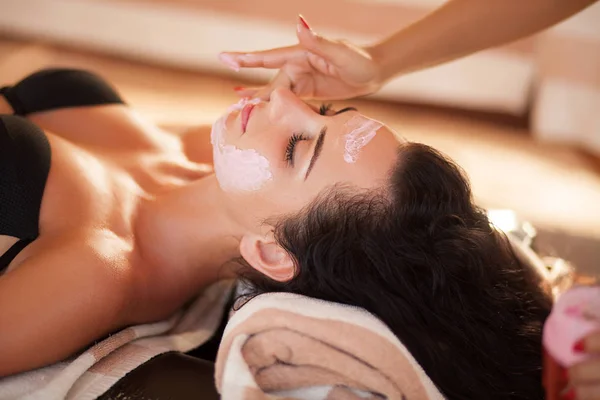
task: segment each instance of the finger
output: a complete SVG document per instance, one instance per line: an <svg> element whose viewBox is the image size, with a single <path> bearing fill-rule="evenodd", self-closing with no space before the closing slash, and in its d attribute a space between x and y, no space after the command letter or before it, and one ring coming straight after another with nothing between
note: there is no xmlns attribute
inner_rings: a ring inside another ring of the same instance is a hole
<svg viewBox="0 0 600 400"><path fill-rule="evenodd" d="M254 97L256 94L261 88L262 87L238 87L234 88L235 93L240 97Z"/></svg>
<svg viewBox="0 0 600 400"><path fill-rule="evenodd" d="M339 42L328 39L315 33L309 26L307 21L300 14L297 26L297 35L300 45L311 52L323 58L326 61L338 65L348 59L348 49Z"/></svg>
<svg viewBox="0 0 600 400"><path fill-rule="evenodd" d="M292 89L292 83L288 75L284 72L281 69L274 78L273 78L269 84L259 90L254 97L259 98L263 100L269 100L272 91L278 88L283 88Z"/></svg>
<svg viewBox="0 0 600 400"><path fill-rule="evenodd" d="M219 60L226 65L235 70L241 68L267 68L271 69L280 68L289 61L302 55L304 50L296 45L294 46L290 46L267 50L244 53L238 52L224 52L219 54Z"/></svg>
<svg viewBox="0 0 600 400"><path fill-rule="evenodd" d="M569 369L568 374L569 378L569 382L574 385L597 382L596 383L600 384L600 359L590 359L592 360L587 360L580 363L576 364Z"/></svg>
<svg viewBox="0 0 600 400"><path fill-rule="evenodd" d="M310 52L307 53L307 58L311 66L319 72L325 75L336 76L336 67L327 61L327 60L320 56Z"/></svg>
<svg viewBox="0 0 600 400"><path fill-rule="evenodd" d="M574 386L572 389L573 391L570 399L585 400L600 400L600 384L593 384L591 385L584 385Z"/></svg>

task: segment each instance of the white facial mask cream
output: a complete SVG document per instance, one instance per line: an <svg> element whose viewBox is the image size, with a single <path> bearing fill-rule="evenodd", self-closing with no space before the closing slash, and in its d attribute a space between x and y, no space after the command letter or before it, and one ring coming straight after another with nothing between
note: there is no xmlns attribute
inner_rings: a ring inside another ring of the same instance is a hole
<svg viewBox="0 0 600 400"><path fill-rule="evenodd" d="M345 147L344 160L348 163L356 163L360 150L371 141L376 134L376 131L384 125L377 121L358 115L356 115L349 120L344 124L344 128L350 130L345 136Z"/></svg>
<svg viewBox="0 0 600 400"><path fill-rule="evenodd" d="M236 147L225 142L226 127L225 122L230 113L236 111L240 111L246 104L257 104L261 101L257 99L251 100L243 99L236 104L230 107L225 115L220 118L213 124L211 132L211 142L213 146L213 155L215 174L218 182L222 189L226 191L250 191L257 190L272 178L269 161L262 155L253 149L243 150Z"/></svg>

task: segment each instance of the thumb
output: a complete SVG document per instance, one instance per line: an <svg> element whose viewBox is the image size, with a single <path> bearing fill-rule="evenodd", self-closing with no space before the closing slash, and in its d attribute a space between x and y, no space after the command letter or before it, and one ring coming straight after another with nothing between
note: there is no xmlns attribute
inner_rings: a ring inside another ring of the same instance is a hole
<svg viewBox="0 0 600 400"><path fill-rule="evenodd" d="M301 15L298 16L297 31L297 35L300 45L307 50L321 57L327 61L335 65L339 65L346 55L344 51L348 50L338 42L328 39L316 34L309 26L305 18Z"/></svg>

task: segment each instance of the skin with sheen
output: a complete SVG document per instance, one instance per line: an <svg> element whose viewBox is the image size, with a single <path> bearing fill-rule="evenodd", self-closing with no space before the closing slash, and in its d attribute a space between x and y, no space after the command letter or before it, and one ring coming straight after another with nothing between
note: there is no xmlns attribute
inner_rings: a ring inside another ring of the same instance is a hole
<svg viewBox="0 0 600 400"><path fill-rule="evenodd" d="M367 118L361 115L357 115L345 123L344 127L350 130L345 136L346 141L345 146L344 160L348 163L355 163L358 157L360 150L372 140L375 135L377 130L383 126L380 122Z"/></svg>
<svg viewBox="0 0 600 400"><path fill-rule="evenodd" d="M253 149L242 150L225 142L225 134L227 130L225 122L231 113L240 111L248 104L257 104L260 100L250 100L243 99L229 108L228 112L213 124L211 132L211 142L213 146L213 154L215 174L222 189L228 191L252 191L260 189L266 182L272 179L269 160Z"/></svg>

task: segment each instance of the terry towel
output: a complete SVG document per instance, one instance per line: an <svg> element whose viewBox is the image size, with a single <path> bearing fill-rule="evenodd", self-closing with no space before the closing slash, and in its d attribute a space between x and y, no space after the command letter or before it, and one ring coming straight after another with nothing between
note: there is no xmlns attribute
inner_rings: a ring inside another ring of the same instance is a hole
<svg viewBox="0 0 600 400"><path fill-rule="evenodd" d="M219 350L216 363L216 377L217 387L224 400L303 399L317 400L408 399L412 400L443 399L441 394L406 348L380 320L362 309L286 293L272 293L257 296L241 307L229 320Z"/></svg>

